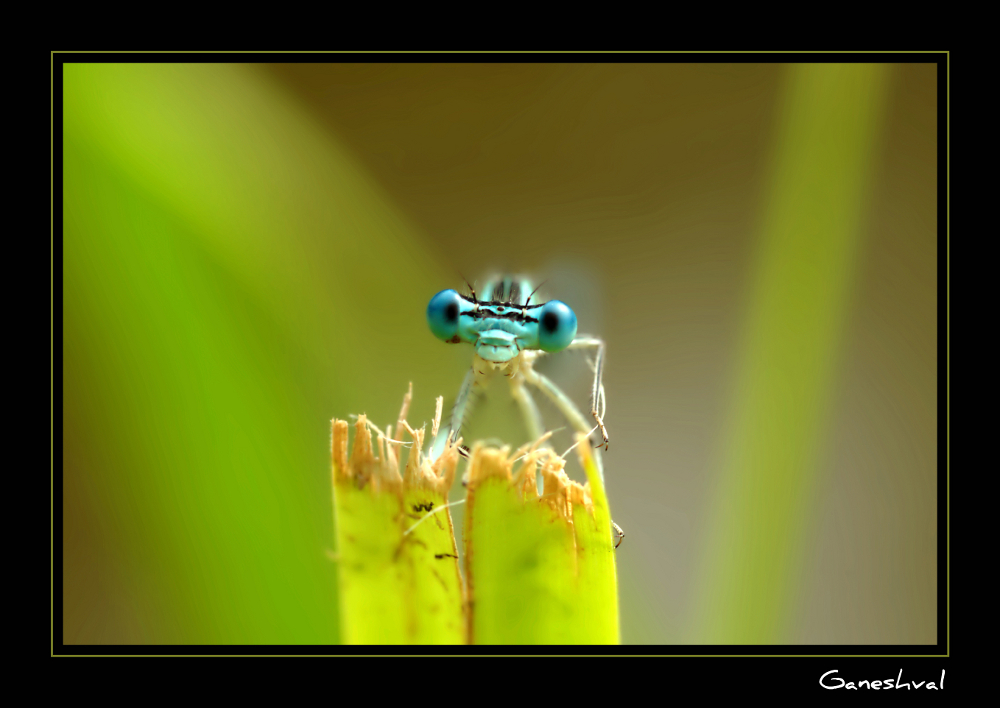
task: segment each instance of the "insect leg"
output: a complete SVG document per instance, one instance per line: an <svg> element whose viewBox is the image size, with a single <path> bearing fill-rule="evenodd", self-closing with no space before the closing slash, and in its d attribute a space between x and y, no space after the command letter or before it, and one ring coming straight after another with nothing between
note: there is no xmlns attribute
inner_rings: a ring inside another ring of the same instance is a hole
<svg viewBox="0 0 1000 708"><path fill-rule="evenodd" d="M624 539L625 535L623 531L619 525L612 521L612 525L617 537L617 541L614 547L616 549L620 546L623 539Z"/></svg>
<svg viewBox="0 0 1000 708"><path fill-rule="evenodd" d="M591 413L601 430L605 450L608 449L609 436L603 420L605 404L603 382L603 369L605 350L605 345L602 339L591 337L577 337L567 348L568 350L577 349L591 349L596 350L594 365L594 378L590 400L591 404Z"/></svg>
<svg viewBox="0 0 1000 708"><path fill-rule="evenodd" d="M461 425L465 417L471 409L472 398L471 394L476 380L476 372L471 367L463 380L448 423L442 427L434 441L429 456L430 461L436 460L444 451L449 434L453 443L458 437Z"/></svg>
<svg viewBox="0 0 1000 708"><path fill-rule="evenodd" d="M544 427L540 412L533 398L520 379L512 382L511 391L513 397L516 402L525 421L528 432L529 440L535 441L544 434Z"/></svg>
<svg viewBox="0 0 1000 708"><path fill-rule="evenodd" d="M539 439L544 433L544 426L540 412L531 394L524 384L524 379L518 375L511 383L511 392L523 416L528 430L529 440L534 441ZM536 489L542 490L543 488L540 469L536 479Z"/></svg>
<svg viewBox="0 0 1000 708"><path fill-rule="evenodd" d="M577 431L587 435L593 429L573 402L563 391L544 375L534 370L533 366L529 365L521 369L525 381L535 386L554 403ZM603 385L600 380L602 369L604 344L601 340L589 338L576 340L569 346L578 345L574 348L584 348L597 346L598 352L592 413L603 428L602 420L605 410L605 395ZM604 478L602 458L599 447L593 453L594 463L603 484ZM612 524L617 536L616 549L625 537L621 527L612 520Z"/></svg>
<svg viewBox="0 0 1000 708"><path fill-rule="evenodd" d="M575 404L567 395L547 377L530 367L523 367L522 372L526 381L536 387L555 404L569 422L577 431L587 435L592 431L593 426L589 424ZM602 462L600 452L595 452L594 457L595 463L602 480L604 479Z"/></svg>

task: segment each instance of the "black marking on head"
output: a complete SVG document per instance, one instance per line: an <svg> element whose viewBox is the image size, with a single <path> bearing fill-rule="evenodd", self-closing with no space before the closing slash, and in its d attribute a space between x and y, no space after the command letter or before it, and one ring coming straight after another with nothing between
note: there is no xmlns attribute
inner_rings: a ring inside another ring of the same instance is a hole
<svg viewBox="0 0 1000 708"><path fill-rule="evenodd" d="M437 559L450 558L458 558L458 556L453 554L447 553L441 553L439 554L435 554L435 558Z"/></svg>
<svg viewBox="0 0 1000 708"><path fill-rule="evenodd" d="M458 320L459 310L458 303L454 301L450 301L447 305L445 309L444 314L448 322L454 322Z"/></svg>
<svg viewBox="0 0 1000 708"><path fill-rule="evenodd" d="M554 333L558 327L559 323L559 318L553 311L547 311L542 317L540 326L548 333Z"/></svg>
<svg viewBox="0 0 1000 708"><path fill-rule="evenodd" d="M520 322L537 323L538 319L527 314L523 314L521 310L512 308L508 311L500 313L480 308L477 310L466 312L460 314L475 319L502 319ZM499 306L492 303L488 307ZM541 306L534 306L530 309L534 309Z"/></svg>

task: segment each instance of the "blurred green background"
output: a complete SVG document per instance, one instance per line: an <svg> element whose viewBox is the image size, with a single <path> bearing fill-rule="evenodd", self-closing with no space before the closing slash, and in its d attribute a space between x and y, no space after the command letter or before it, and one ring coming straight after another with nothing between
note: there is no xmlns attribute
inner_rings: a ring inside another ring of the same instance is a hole
<svg viewBox="0 0 1000 708"><path fill-rule="evenodd" d="M335 643L339 640L329 460L329 420L363 411L382 424L394 419L408 381L415 385L414 423L431 418L434 396L455 397L472 349L442 344L428 332L423 313L431 294L500 269L528 273L577 310L581 331L606 338L609 447L605 462L610 505L627 538L618 552L623 640L630 643L932 643L936 641L936 458L937 454L936 67L932 65L577 64L69 65L64 67L63 380L64 641L68 643ZM521 443L525 434L502 390L484 402L467 433ZM547 370L586 406L587 364L569 354L552 357ZM562 425L552 408L542 406L548 423Z"/></svg>

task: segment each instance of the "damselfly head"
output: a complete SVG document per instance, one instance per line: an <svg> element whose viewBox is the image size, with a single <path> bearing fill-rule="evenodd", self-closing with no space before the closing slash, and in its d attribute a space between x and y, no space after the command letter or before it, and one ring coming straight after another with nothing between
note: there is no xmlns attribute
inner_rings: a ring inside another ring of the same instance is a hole
<svg viewBox="0 0 1000 708"><path fill-rule="evenodd" d="M449 343L467 342L474 346L479 357L488 362L501 363L513 360L525 349L540 349L547 352L558 352L570 345L577 333L577 319L571 308L559 300L535 303L533 299L537 291L524 279L507 276L487 280L480 296L469 285L472 294L466 295L450 289L439 292L430 300L427 310L428 325L435 336Z"/></svg>

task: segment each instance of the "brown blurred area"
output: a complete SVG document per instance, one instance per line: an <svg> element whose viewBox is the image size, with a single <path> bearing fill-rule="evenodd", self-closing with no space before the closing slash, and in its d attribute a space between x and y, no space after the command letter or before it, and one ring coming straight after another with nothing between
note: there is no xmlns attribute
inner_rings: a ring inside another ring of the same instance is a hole
<svg viewBox="0 0 1000 708"><path fill-rule="evenodd" d="M306 104L423 232L428 249L457 277L440 288L459 287L458 271L473 277L495 269L526 270L548 279L547 291L577 308L582 330L605 337L609 347L605 378L612 445L605 458L611 508L628 535L619 553L623 641L633 643L691 642L692 574L700 542L743 307L784 66L747 64L594 64L285 64L260 67ZM936 497L937 413L936 68L932 65L899 65L892 70L885 130L880 145L839 373L837 400L807 545L809 549L791 643L928 643L936 641Z"/></svg>

